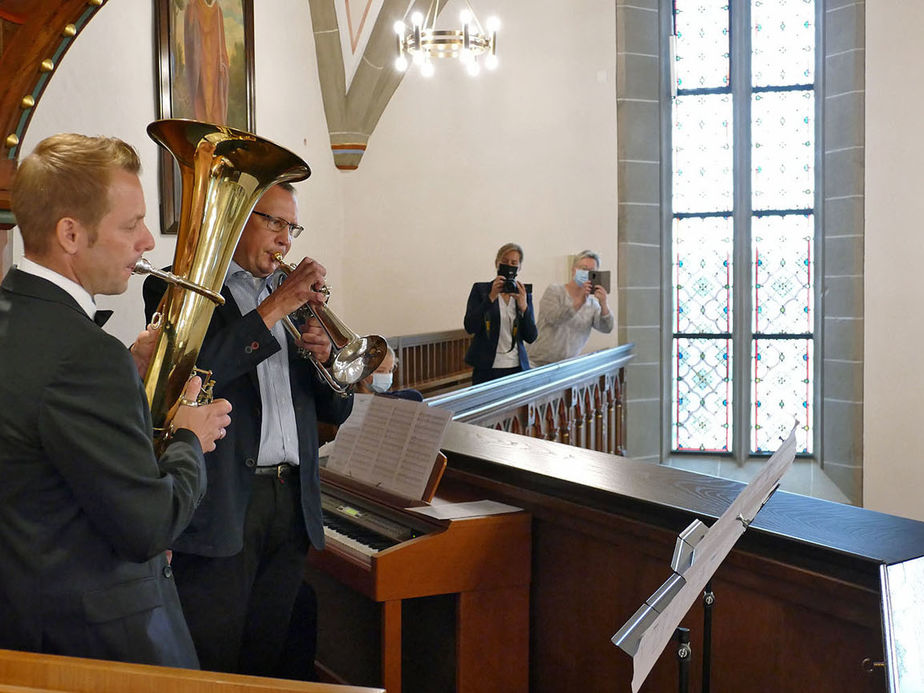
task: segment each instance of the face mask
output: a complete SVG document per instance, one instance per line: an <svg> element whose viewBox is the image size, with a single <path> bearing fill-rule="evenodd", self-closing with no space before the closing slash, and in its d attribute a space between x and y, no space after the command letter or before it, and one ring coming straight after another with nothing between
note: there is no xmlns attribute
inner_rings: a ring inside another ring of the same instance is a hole
<svg viewBox="0 0 924 693"><path fill-rule="evenodd" d="M574 279L576 284L582 285L589 280L589 271L584 269L576 269L574 273Z"/></svg>
<svg viewBox="0 0 924 693"><path fill-rule="evenodd" d="M393 380L393 373L372 373L372 379L371 388L374 392L381 393L387 392L391 387Z"/></svg>

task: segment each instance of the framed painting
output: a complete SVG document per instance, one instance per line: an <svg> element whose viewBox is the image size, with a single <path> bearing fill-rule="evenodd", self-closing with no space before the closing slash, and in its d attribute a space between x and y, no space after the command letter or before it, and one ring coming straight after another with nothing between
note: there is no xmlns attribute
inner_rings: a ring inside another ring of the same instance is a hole
<svg viewBox="0 0 924 693"><path fill-rule="evenodd" d="M189 119L225 125L250 132L254 130L254 109L253 0L155 0L155 24L157 59L159 117ZM181 190L179 169L170 153L160 149L160 212L162 233L175 234L179 215Z"/></svg>

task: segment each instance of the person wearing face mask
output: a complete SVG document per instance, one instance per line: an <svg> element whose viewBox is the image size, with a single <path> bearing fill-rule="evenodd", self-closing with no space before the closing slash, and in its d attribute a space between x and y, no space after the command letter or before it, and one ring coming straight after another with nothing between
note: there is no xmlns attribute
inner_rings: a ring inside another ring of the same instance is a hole
<svg viewBox="0 0 924 693"><path fill-rule="evenodd" d="M613 330L614 317L608 306L608 294L601 285L592 286L589 280L589 271L599 269L600 257L592 250L584 250L577 254L572 265L572 280L565 284L551 285L544 292L540 302L538 325L540 337L528 349L530 363L534 367L556 362L577 356L586 344L592 328L607 334Z"/></svg>
<svg viewBox="0 0 924 693"><path fill-rule="evenodd" d="M495 260L496 276L491 282L476 282L471 290L464 319L464 328L473 338L465 358L466 363L473 367L472 384L477 384L529 369L529 363L524 345L535 341L538 334L532 302L532 296L525 285L515 277L523 261L523 250L517 243L507 243L498 250Z"/></svg>
<svg viewBox="0 0 924 693"><path fill-rule="evenodd" d="M388 346L386 356L376 370L356 385L356 392L363 394L383 394L394 397L416 401L423 401L423 396L417 389L411 389L391 390L393 382L393 375L398 363L396 355L392 347Z"/></svg>

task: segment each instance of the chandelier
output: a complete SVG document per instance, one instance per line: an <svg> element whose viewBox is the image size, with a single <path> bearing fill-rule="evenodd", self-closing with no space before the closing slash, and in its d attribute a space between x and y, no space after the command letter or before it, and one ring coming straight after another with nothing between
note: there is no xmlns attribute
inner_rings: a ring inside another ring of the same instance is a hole
<svg viewBox="0 0 924 693"><path fill-rule="evenodd" d="M500 23L495 17L489 18L484 28L467 2L460 14L461 29L439 30L435 28L438 0L433 0L425 18L419 10L411 15L410 29L403 20L395 22L394 29L397 36L397 56L394 67L402 73L407 70L411 61L418 66L423 77L431 77L434 72L434 58L456 58L464 65L470 75L476 76L481 70L480 57L486 68L493 69L497 67L496 44L496 34Z"/></svg>

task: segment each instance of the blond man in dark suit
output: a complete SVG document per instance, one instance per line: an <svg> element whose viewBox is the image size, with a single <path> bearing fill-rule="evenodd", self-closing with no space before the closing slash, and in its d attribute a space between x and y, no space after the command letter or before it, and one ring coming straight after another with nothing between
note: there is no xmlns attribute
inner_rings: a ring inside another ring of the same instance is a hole
<svg viewBox="0 0 924 693"><path fill-rule="evenodd" d="M42 141L22 163L12 188L12 207L22 234L25 258L0 284L0 501L0 648L196 668L199 664L180 606L165 551L188 523L206 488L203 450L210 450L229 424L230 405L223 401L197 408L182 406L174 420L175 434L161 457L154 456L151 417L139 372L147 368L154 337L149 330L133 345L133 354L97 324L94 296L124 293L135 261L154 244L144 221L145 207L136 152L121 140L60 134ZM194 398L200 384L193 379L185 394Z"/></svg>

